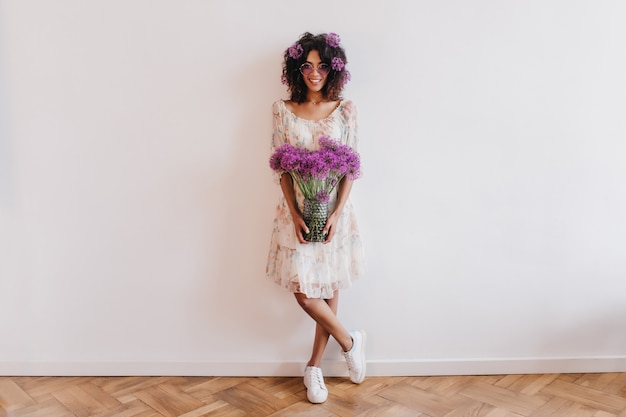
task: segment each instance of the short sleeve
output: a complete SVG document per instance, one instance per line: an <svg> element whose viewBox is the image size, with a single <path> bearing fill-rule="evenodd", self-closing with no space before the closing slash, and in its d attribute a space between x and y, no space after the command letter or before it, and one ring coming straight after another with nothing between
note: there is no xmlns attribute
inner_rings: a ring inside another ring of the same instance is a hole
<svg viewBox="0 0 626 417"><path fill-rule="evenodd" d="M342 106L341 110L341 114L343 121L344 126L343 127L342 142L350 146L356 151L358 151L358 133L357 110L356 106L353 102L348 100Z"/></svg>
<svg viewBox="0 0 626 417"><path fill-rule="evenodd" d="M270 155L273 155L277 148L286 143L284 131L284 114L282 101L279 100L273 103L272 107L273 117L273 128L271 144L270 151ZM284 172L273 171L273 179L276 184L280 184L280 178Z"/></svg>

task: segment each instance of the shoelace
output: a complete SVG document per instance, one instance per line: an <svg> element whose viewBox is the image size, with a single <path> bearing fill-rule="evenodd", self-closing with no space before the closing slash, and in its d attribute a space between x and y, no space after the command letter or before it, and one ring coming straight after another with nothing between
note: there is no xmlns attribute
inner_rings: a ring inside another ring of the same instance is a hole
<svg viewBox="0 0 626 417"><path fill-rule="evenodd" d="M351 370L355 370L354 360L352 356L349 352L345 352L344 354L348 368Z"/></svg>
<svg viewBox="0 0 626 417"><path fill-rule="evenodd" d="M326 388L323 380L322 373L317 369L313 369L311 373L312 381L313 382L317 384L320 388L325 390Z"/></svg>

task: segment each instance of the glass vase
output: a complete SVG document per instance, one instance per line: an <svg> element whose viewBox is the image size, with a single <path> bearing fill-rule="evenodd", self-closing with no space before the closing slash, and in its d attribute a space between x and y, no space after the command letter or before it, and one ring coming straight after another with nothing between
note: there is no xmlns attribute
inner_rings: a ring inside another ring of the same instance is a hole
<svg viewBox="0 0 626 417"><path fill-rule="evenodd" d="M328 216L328 202L320 202L316 200L306 199L304 201L303 218L309 230L308 234L304 233L304 239L309 242L323 242L327 236L323 232Z"/></svg>

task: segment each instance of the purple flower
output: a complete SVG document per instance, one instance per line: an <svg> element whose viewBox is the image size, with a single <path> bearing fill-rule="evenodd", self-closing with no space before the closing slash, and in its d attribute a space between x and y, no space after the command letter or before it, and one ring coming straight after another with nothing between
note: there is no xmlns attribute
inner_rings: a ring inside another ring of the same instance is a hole
<svg viewBox="0 0 626 417"><path fill-rule="evenodd" d="M330 150L326 149L321 149L320 152L320 157L324 164L331 169L335 169L335 168L338 164L339 158L335 153Z"/></svg>
<svg viewBox="0 0 626 417"><path fill-rule="evenodd" d="M337 150L339 143L336 141L332 139L327 135L323 135L318 139L318 143L319 143L321 148L324 149L329 149L333 151Z"/></svg>
<svg viewBox="0 0 626 417"><path fill-rule="evenodd" d="M271 169L278 171L290 173L305 198L317 200L321 202L327 202L331 193L344 177L353 180L360 176L360 162L359 155L350 146L342 144L337 140L325 135L318 139L320 148L316 150L310 150L288 144L284 144L277 148L269 160Z"/></svg>
<svg viewBox="0 0 626 417"><path fill-rule="evenodd" d="M327 164L323 154L318 151L311 154L311 159L312 165L311 169L311 173L313 177L319 179L323 179L327 178L330 172L330 168L329 164Z"/></svg>
<svg viewBox="0 0 626 417"><path fill-rule="evenodd" d="M303 47L298 43L294 43L293 45L288 48L288 55L293 59L297 59L301 57L304 51L303 52Z"/></svg>
<svg viewBox="0 0 626 417"><path fill-rule="evenodd" d="M350 72L346 69L343 81L344 85L351 80L351 76Z"/></svg>
<svg viewBox="0 0 626 417"><path fill-rule="evenodd" d="M331 66L333 70L338 71L342 71L345 65L343 61L340 57L333 57L331 61Z"/></svg>
<svg viewBox="0 0 626 417"><path fill-rule="evenodd" d="M281 164L279 155L278 155L275 153L270 157L269 164L272 169L277 171L281 169Z"/></svg>
<svg viewBox="0 0 626 417"><path fill-rule="evenodd" d="M275 153L271 156L269 161L270 167L274 170L282 170L282 158L284 154L287 149L284 144L282 146L276 149Z"/></svg>
<svg viewBox="0 0 626 417"><path fill-rule="evenodd" d="M360 159L358 154L354 153L349 155L348 156L346 161L347 165L347 170L345 174L348 179L354 180L360 177Z"/></svg>
<svg viewBox="0 0 626 417"><path fill-rule="evenodd" d="M330 196L329 192L325 189L321 189L323 190L318 191L315 196L315 200L322 203L326 203L330 200Z"/></svg>
<svg viewBox="0 0 626 417"><path fill-rule="evenodd" d="M281 167L286 171L293 171L298 169L301 163L301 159L299 154L295 152L288 152L283 155L281 162Z"/></svg>
<svg viewBox="0 0 626 417"><path fill-rule="evenodd" d="M330 46L334 48L338 47L340 44L341 40L340 36L335 33L329 33L326 37L326 43Z"/></svg>

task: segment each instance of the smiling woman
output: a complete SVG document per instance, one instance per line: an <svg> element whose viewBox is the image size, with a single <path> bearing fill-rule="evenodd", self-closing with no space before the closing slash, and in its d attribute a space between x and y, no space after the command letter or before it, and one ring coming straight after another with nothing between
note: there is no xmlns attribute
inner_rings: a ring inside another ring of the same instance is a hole
<svg viewBox="0 0 626 417"><path fill-rule="evenodd" d="M296 187L291 168L277 171L276 179L282 191L275 218L267 266L267 276L294 294L297 301L304 310L317 323L312 352L304 373L304 381L310 403L321 403L327 400L328 393L322 376L321 361L331 335L342 347L352 382L361 383L365 376L365 331L348 332L337 317L338 297L339 289L346 288L363 273L363 256L361 240L352 204L349 199L352 183L356 176L347 175L335 182L324 203L322 218L317 224L324 224L319 241L309 240L315 225L306 221L312 215L310 207L319 205L309 197L305 199L301 186ZM291 100L274 102L274 130L272 140L272 151L293 147L295 153L321 149L332 137L340 143L330 146L336 151L344 148L347 154L355 151L357 146L356 111L351 101L340 99L343 88L350 76L345 66L347 60L338 35L334 34L313 35L306 32L300 39L285 51L282 79L291 94Z"/></svg>
<svg viewBox="0 0 626 417"><path fill-rule="evenodd" d="M367 257L367 269L349 290L339 289L339 318L346 328L367 329L367 376L514 374L529 372L626 372L626 220L626 121L626 54L616 52L626 48L626 1L386 1L246 2L248 13L241 13L240 2L214 1L0 0L0 375L80 375L301 376L312 349L315 323L296 304L294 295L264 277L274 218L279 214L280 247L295 241L294 223L275 211L281 192L268 168L272 123L270 105L275 101L276 140L293 139L306 146L325 132L344 143L355 143L355 102L358 106L358 144L364 174L350 193ZM319 45L320 60L331 66L326 83L327 100L316 104L296 101L281 80L284 49L297 42L289 78L304 80L300 67L307 61L309 42L297 38L308 29L339 32L347 61L331 46ZM362 410L352 399L370 399L378 380L345 389L350 380L331 379L327 404ZM330 339L321 364L325 376L347 376L339 347ZM334 101L328 88L342 63L354 76ZM587 387L607 386L615 395L624 387L591 375ZM585 411L561 409L560 415L593 414ZM302 248L328 248L334 244L309 243ZM250 382L243 384L243 399L249 399ZM248 403L263 407L268 400L262 397ZM339 224L333 242L348 229Z"/></svg>
<svg viewBox="0 0 626 417"><path fill-rule="evenodd" d="M350 74L345 67L347 59L344 49L340 45L340 37L334 33L317 35L313 35L307 32L293 45L285 51L282 78L283 84L288 86L292 101L299 103L306 102L309 85L305 83L314 66L320 63L331 68L326 70L327 75L324 82L319 90L327 100L338 100L344 87L350 79ZM310 62L314 59L318 62Z"/></svg>

